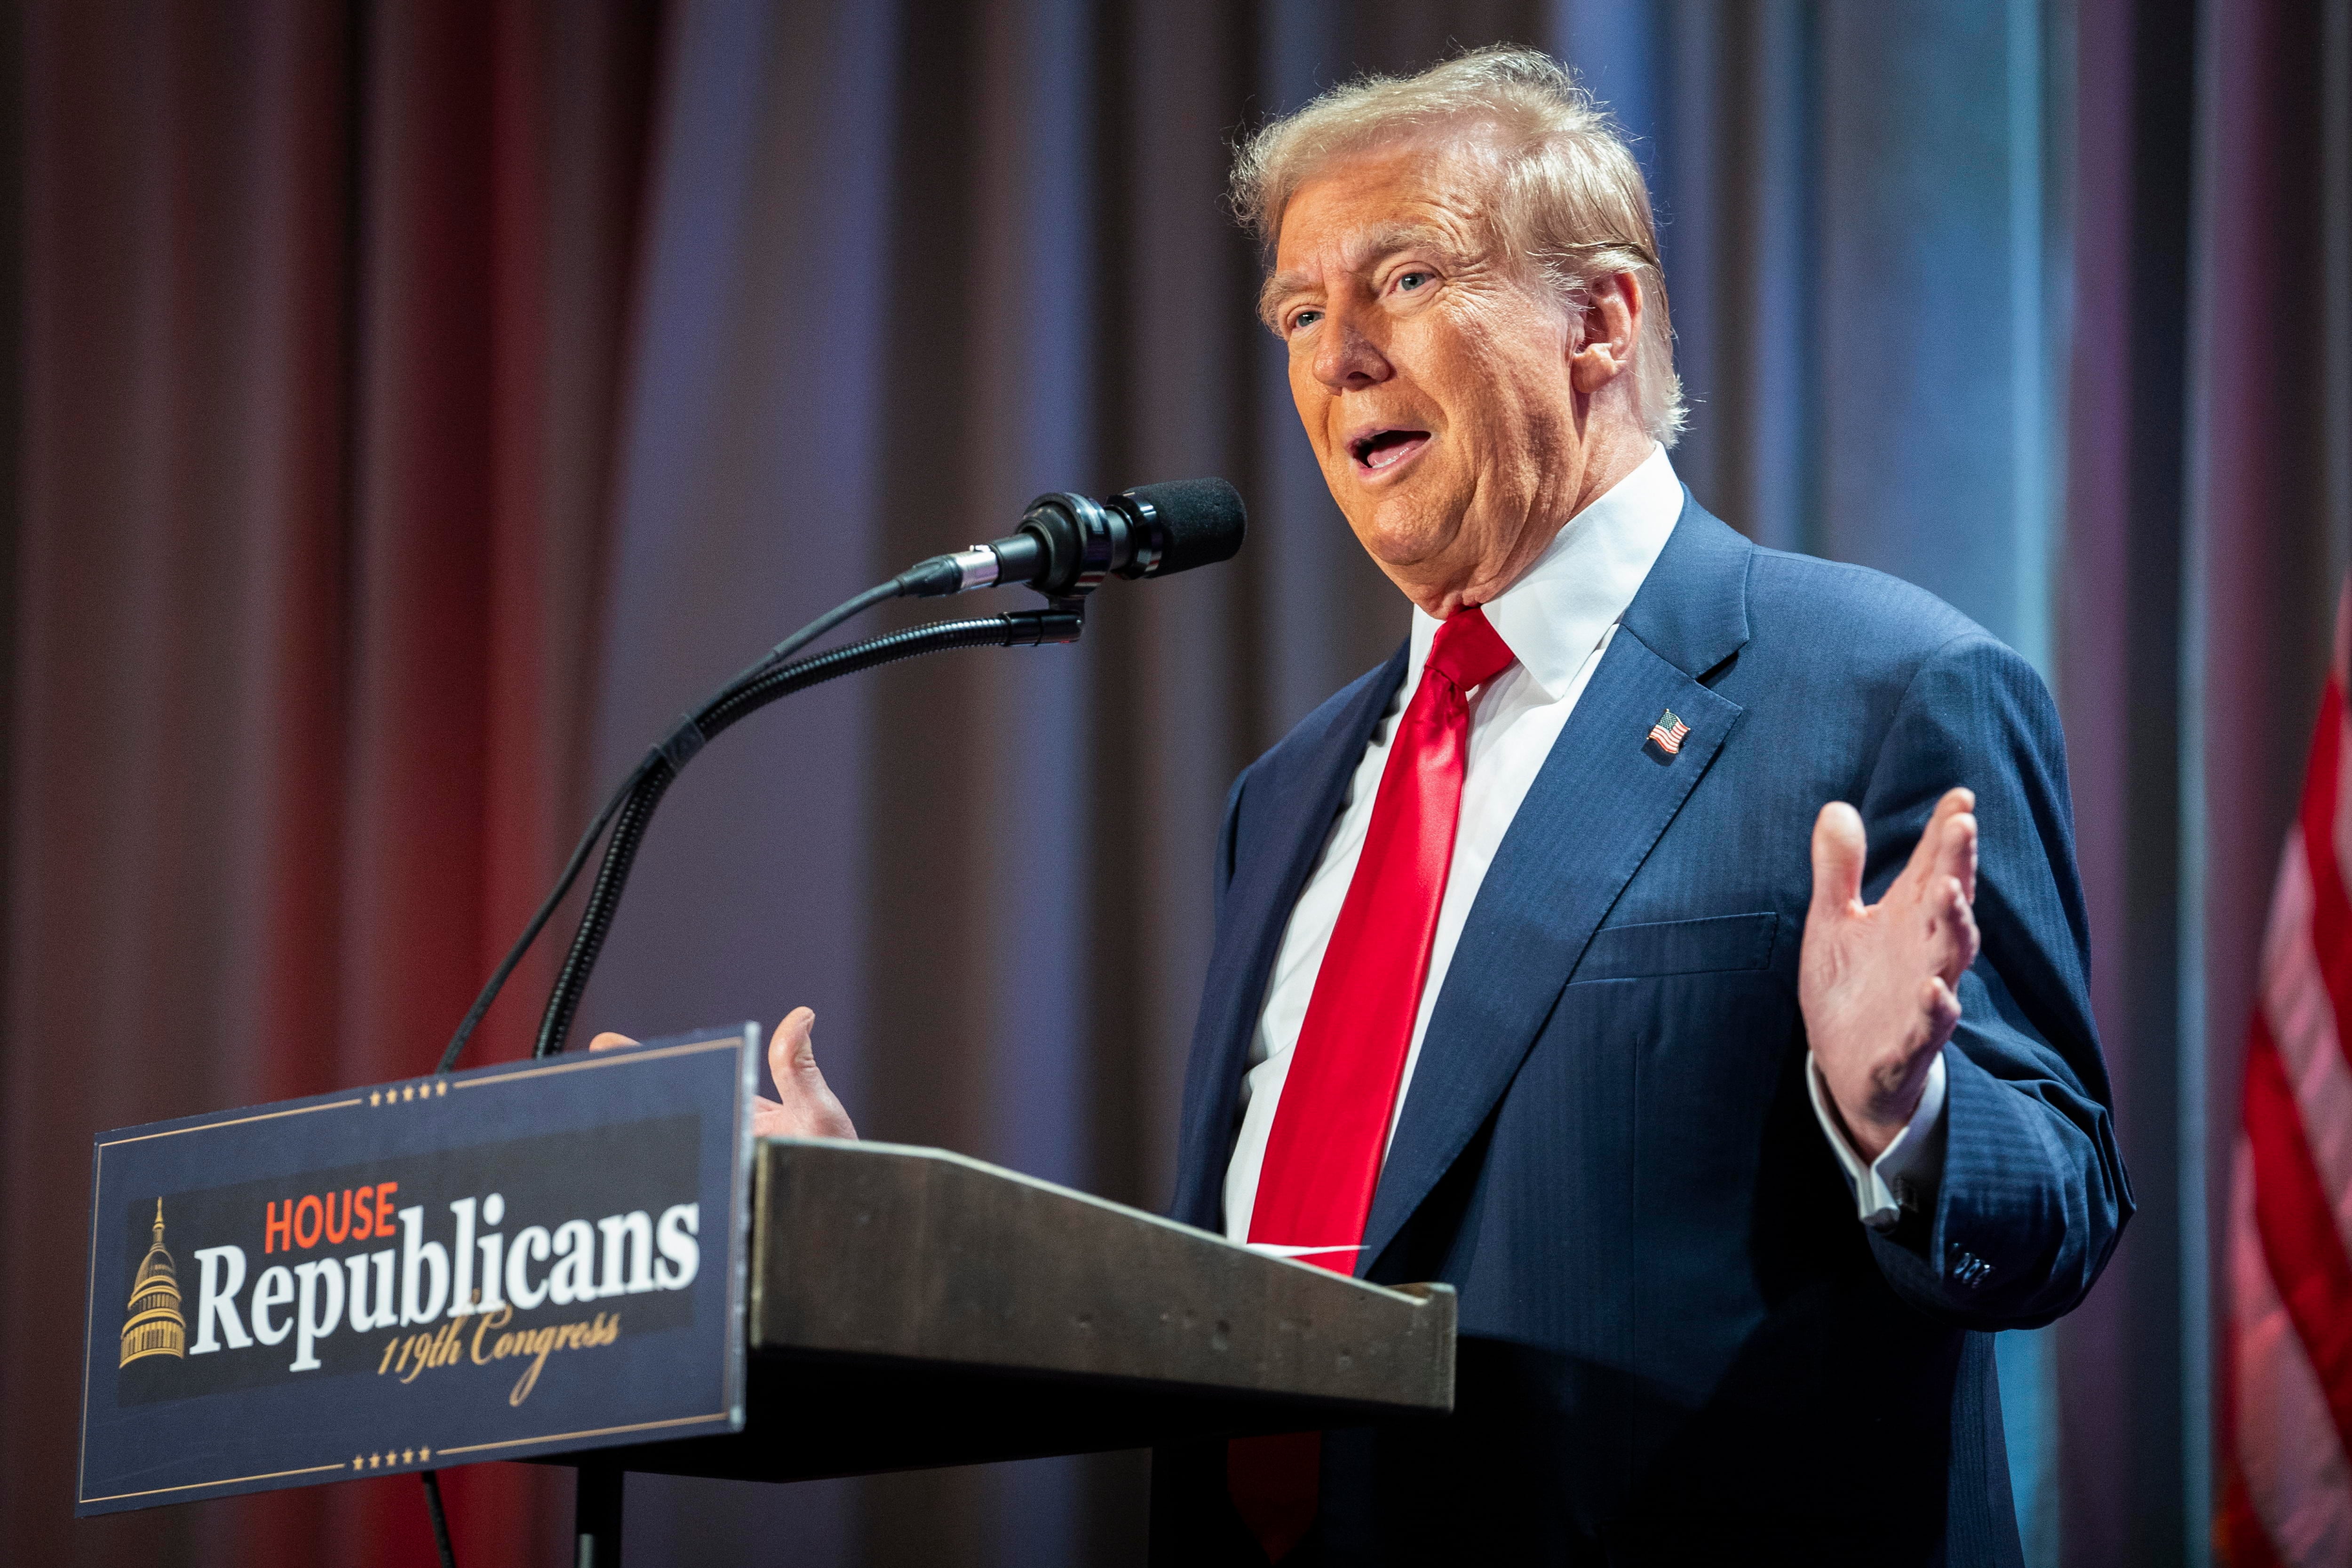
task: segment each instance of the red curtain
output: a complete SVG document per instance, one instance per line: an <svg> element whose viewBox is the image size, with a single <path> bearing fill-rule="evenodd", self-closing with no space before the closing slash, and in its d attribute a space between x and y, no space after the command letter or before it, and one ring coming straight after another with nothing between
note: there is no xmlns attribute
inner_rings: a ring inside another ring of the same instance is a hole
<svg viewBox="0 0 2352 1568"><path fill-rule="evenodd" d="M419 1563L432 1552L420 1489L407 1478L73 1523L68 1521L78 1369L63 1279L86 1221L90 1131L424 1071L552 873L583 815L609 473L659 30L651 0L326 6L254 0L216 5L47 5L29 9L25 29L25 431L13 695L0 1300L0 1537L11 1560ZM454 1529L474 1562L543 1557L569 1492L558 1472L492 1465L449 1477ZM531 1021L519 1002L494 1014L478 1051L520 1054Z"/></svg>

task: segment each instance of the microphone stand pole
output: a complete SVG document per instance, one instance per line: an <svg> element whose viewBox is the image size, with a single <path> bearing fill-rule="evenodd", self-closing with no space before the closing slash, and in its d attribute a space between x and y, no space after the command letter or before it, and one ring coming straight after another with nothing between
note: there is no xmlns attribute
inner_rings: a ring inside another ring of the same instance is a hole
<svg viewBox="0 0 2352 1568"><path fill-rule="evenodd" d="M618 906L646 829L671 782L709 739L761 707L795 691L851 673L923 655L963 647L1033 646L1077 641L1083 630L1083 598L1053 599L1045 609L931 623L793 661L756 668L737 679L688 715L641 765L614 816L610 838L574 936L541 1018L533 1055L541 1058L562 1051L577 1007ZM610 1464L586 1462L576 1467L574 1568L619 1568L625 1472ZM452 1061L464 1038L463 1030L448 1054Z"/></svg>
<svg viewBox="0 0 2352 1568"><path fill-rule="evenodd" d="M1084 596L1109 576L1149 577L1229 559L1240 547L1245 526L1241 499L1224 480L1208 479L1136 487L1105 501L1058 492L1037 498L1014 535L928 559L847 600L787 637L687 716L643 759L590 823L552 888L481 990L444 1050L437 1072L453 1070L474 1030L571 889L600 838L611 834L573 939L541 1019L533 1056L562 1052L649 822L671 783L709 740L770 701L842 675L921 655L960 647L1076 642L1083 632ZM801 658L800 650L854 616L893 598L938 596L1024 583L1047 596L1047 608L981 618L936 622ZM616 1568L619 1559L623 1472L607 1461L583 1460L576 1502L575 1568ZM454 1568L434 1472L424 1476L444 1568Z"/></svg>
<svg viewBox="0 0 2352 1568"><path fill-rule="evenodd" d="M1047 608L980 618L940 621L866 640L752 674L729 685L686 718L643 766L620 810L567 956L542 1015L532 1055L542 1058L562 1051L577 1007L614 915L645 831L671 783L708 740L759 709L786 695L842 676L923 655L963 647L1033 646L1077 641L1083 630L1083 599L1054 600Z"/></svg>

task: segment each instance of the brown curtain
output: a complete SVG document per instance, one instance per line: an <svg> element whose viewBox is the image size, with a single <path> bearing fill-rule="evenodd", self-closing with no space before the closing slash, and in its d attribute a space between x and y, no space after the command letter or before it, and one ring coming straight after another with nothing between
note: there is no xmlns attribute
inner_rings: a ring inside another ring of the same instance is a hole
<svg viewBox="0 0 2352 1568"><path fill-rule="evenodd" d="M84 1214L91 1130L421 1071L553 872L581 807L610 446L656 39L652 5L523 0L344 7L257 0L246 5L37 5L25 17L24 427L6 970L5 1161L0 1200L0 1340L33 1347L0 1371L0 1536L12 1561L417 1563L432 1552L417 1484L404 1479L74 1523L68 1521L78 1360L58 1342L57 1272ZM487 1467L451 1477L451 1510L476 1562L528 1559L551 1541L551 1476L526 1467ZM485 1048L519 1052L529 1020L502 1009Z"/></svg>
<svg viewBox="0 0 2352 1568"><path fill-rule="evenodd" d="M2081 9L2075 330L2072 373L2068 526L2059 582L2059 697L2066 718L2080 858L2094 929L2093 998L2117 1098L2116 1126L2141 1207L2097 1291L2061 1325L2065 1524L2070 1560L2095 1565L2179 1561L2190 1523L2183 1434L2189 1429L2181 1307L2179 1055L2182 1037L2183 879L2191 860L2182 835L2183 479L2197 16L2190 0L2099 0Z"/></svg>
<svg viewBox="0 0 2352 1568"><path fill-rule="evenodd" d="M2084 0L2078 9L2077 217L2068 517L2060 581L2058 692L2068 727L2083 868L2095 932L2095 999L2118 1095L2117 1124L2141 1209L2093 1298L2061 1325L2065 1561L2132 1565L2189 1561L2210 1527L2212 1428L2220 1419L2222 1248L2241 1072L2262 932L2327 660L2336 598L2352 546L2352 271L2344 245L2352 186L2346 128L2352 107L2352 15L2303 0Z"/></svg>
<svg viewBox="0 0 2352 1568"><path fill-rule="evenodd" d="M2179 1563L2200 1531L2202 1182L2221 1176L2251 958L2347 542L2344 268L2315 262L2325 212L2343 245L2345 56L2307 0L677 0L31 1L0 35L21 118L2 127L5 321L5 604L6 937L0 944L0 1555L38 1562L422 1562L430 1552L413 1481L68 1522L74 1362L56 1324L61 1267L84 1237L88 1138L98 1129L414 1072L431 1060L592 804L681 707L791 626L916 556L999 532L1032 493L1222 471L1251 498L1252 542L1232 568L1102 593L1081 646L929 661L817 691L714 745L664 805L582 1019L644 1032L816 1005L821 1054L868 1134L950 1146L1148 1206L1166 1197L1174 1102L1208 931L1206 857L1232 772L1402 634L1402 607L1345 531L1300 441L1277 347L1249 319L1255 258L1219 210L1227 138L1360 68L1412 69L1457 45L1515 37L1564 50L1626 118L1655 181L1695 426L1675 461L1701 500L1764 541L1905 572L2049 661L2069 728L2103 1024L2142 1211L2101 1289L2054 1333L2063 1442L2029 1521L2034 1562ZM784 1488L633 1479L629 1548L637 1561L1129 1562L1144 1496L1138 1456ZM2013 318L2020 254L2051 268L2045 342L2071 341L2063 516L2039 535L2010 515ZM545 1560L570 1495L561 1474L486 1467L450 1478L467 1562ZM546 957L489 1022L476 1060L522 1051ZM2012 236L2017 170L2046 145L2044 233Z"/></svg>
<svg viewBox="0 0 2352 1568"><path fill-rule="evenodd" d="M2194 683L2181 760L2201 899L2191 931L2204 990L2186 996L2183 1155L2202 1164L2204 1203L2181 1205L2181 1275L2201 1299L2184 1326L2193 1352L2205 1352L2208 1431L2229 1429L2228 1233L2244 1059L2264 932L2352 550L2352 22L2344 0L2238 0L2213 5L2206 20L2200 77L2186 478L2189 679ZM2218 1484L2210 1468L2190 1477L2205 1496Z"/></svg>

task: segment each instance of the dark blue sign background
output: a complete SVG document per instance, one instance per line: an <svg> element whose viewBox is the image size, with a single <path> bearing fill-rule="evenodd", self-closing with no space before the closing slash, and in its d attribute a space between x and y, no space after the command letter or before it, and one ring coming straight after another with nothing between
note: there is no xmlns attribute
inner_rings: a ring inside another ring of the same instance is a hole
<svg viewBox="0 0 2352 1568"><path fill-rule="evenodd" d="M95 1141L83 1425L76 1512L89 1514L430 1468L740 1429L751 1103L760 1032L749 1024L610 1052L506 1065L105 1133ZM153 1246L159 1199L175 1302L151 1267L136 1314L171 1349L125 1361L135 1289ZM226 1248L242 1253L243 1280L226 1312L202 1313L207 1268L219 1300L238 1271ZM458 1257L468 1258L468 1298L496 1310L454 1316ZM425 1321L436 1274L450 1289ZM298 1269L310 1296L288 1295Z"/></svg>

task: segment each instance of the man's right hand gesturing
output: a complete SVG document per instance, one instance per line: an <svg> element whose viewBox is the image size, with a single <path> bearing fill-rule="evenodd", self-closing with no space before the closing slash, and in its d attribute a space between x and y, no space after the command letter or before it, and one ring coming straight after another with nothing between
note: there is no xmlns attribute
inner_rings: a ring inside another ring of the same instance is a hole
<svg viewBox="0 0 2352 1568"><path fill-rule="evenodd" d="M781 1100L755 1099L753 1119L754 1136L856 1140L858 1135L849 1116L825 1081L813 1057L814 1012L809 1007L795 1008L776 1026L768 1048L770 1066ZM636 1045L635 1039L607 1031L597 1035L589 1045L592 1051Z"/></svg>
<svg viewBox="0 0 2352 1568"><path fill-rule="evenodd" d="M1801 947L1799 993L1812 1057L1853 1148L1873 1162L1905 1128L1920 1100L1931 1065L1955 1031L1961 1014L1957 987L1981 948L1972 908L1978 876L1978 826L1971 791L1953 787L1939 800L1904 870L1874 906L1860 900L1868 848L1864 823L1852 805L1833 801L1821 808L1812 837L1813 893Z"/></svg>

